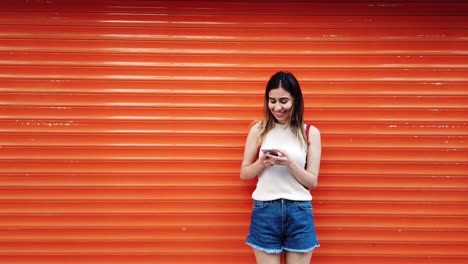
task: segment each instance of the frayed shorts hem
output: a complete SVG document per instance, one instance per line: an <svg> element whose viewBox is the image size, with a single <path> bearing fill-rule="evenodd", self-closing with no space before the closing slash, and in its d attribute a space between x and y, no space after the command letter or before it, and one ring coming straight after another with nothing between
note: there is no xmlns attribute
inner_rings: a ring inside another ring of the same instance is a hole
<svg viewBox="0 0 468 264"><path fill-rule="evenodd" d="M266 253L273 254L279 254L283 252L284 251L294 252L301 253L306 253L311 251L320 246L319 244L307 249L293 249L284 247L280 249L267 249L247 242L245 243L255 249L262 251Z"/></svg>
<svg viewBox="0 0 468 264"><path fill-rule="evenodd" d="M293 252L302 253L306 253L311 251L315 249L316 248L320 247L319 243L318 245L314 245L313 247L306 249L293 249L284 247L283 249L286 251Z"/></svg>
<svg viewBox="0 0 468 264"><path fill-rule="evenodd" d="M284 250L282 249L268 249L252 244L248 242L245 243L255 249L271 254L279 254Z"/></svg>

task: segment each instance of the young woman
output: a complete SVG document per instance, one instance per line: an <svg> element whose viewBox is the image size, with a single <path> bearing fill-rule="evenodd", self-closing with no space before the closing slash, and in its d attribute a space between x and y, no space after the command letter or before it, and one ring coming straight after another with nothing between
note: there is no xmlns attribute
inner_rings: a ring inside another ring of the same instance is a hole
<svg viewBox="0 0 468 264"><path fill-rule="evenodd" d="M313 249L319 246L314 225L310 190L317 186L321 152L320 132L317 128L304 124L303 119L304 106L302 93L298 82L294 75L288 72L278 72L271 77L266 87L264 103L264 120L255 124L251 128L246 141L245 150L240 175L241 180L250 180L258 176L258 180L256 188L252 195L254 200L250 228L246 243L252 247L258 264L280 264L283 252L287 264L295 264L310 263Z"/></svg>

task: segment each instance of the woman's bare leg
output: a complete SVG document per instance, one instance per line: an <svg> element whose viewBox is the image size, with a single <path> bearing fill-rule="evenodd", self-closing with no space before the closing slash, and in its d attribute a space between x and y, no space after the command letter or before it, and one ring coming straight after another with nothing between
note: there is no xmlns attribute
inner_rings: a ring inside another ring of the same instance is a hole
<svg viewBox="0 0 468 264"><path fill-rule="evenodd" d="M311 251L303 253L286 251L285 256L286 260L286 264L310 264L311 259L313 251Z"/></svg>
<svg viewBox="0 0 468 264"><path fill-rule="evenodd" d="M281 264L281 254L277 254L267 253L263 251L255 249L254 248L254 252L257 264Z"/></svg>

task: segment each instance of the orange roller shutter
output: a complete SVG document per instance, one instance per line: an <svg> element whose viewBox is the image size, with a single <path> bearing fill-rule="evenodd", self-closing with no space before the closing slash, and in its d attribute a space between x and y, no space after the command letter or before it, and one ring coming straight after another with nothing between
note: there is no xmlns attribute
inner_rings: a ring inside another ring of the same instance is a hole
<svg viewBox="0 0 468 264"><path fill-rule="evenodd" d="M58 1L2 1L0 9L0 262L12 264L99 264L172 263L183 264L254 263L253 252L244 243L248 229L254 181L243 183L238 176L249 123L262 117L263 92L267 80L277 70L291 70L300 79L306 103L305 119L322 131L323 156L318 188L312 191L317 230L321 246L314 252L313 263L340 263L463 264L468 262L468 18L468 3L462 0L446 1L172 1L88 0L76 2Z"/></svg>

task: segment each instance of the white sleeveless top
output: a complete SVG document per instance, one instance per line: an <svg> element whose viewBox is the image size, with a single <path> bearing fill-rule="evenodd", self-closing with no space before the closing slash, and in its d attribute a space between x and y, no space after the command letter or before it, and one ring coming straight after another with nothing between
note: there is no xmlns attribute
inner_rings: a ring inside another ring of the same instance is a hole
<svg viewBox="0 0 468 264"><path fill-rule="evenodd" d="M309 190L305 187L290 173L289 169L285 166L276 165L263 169L259 174L256 188L252 195L253 199L261 201L267 201L279 199L285 199L299 201L308 201L312 200L312 196ZM286 151L289 157L296 161L299 166L304 167L306 163L306 150L301 144L294 134L289 126L276 123L273 129L268 132L261 145L261 149L282 149ZM260 150L259 157L264 155Z"/></svg>

